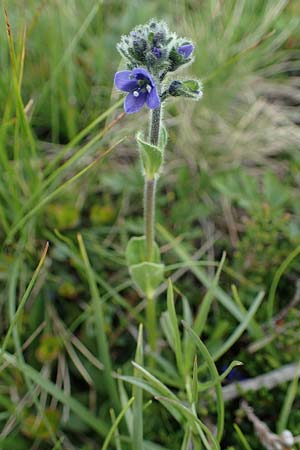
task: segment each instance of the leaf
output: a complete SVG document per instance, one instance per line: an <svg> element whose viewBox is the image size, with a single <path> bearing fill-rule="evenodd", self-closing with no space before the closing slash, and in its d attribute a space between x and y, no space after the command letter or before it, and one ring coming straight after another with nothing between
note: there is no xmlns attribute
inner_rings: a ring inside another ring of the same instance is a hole
<svg viewBox="0 0 300 450"><path fill-rule="evenodd" d="M131 238L127 246L126 253L126 259L129 267L129 271L134 282L141 291L148 297L152 297L155 291L164 279L164 265L160 263L160 254L158 245L154 242L153 262L148 262L146 256L146 240L144 236L136 237Z"/></svg>
<svg viewBox="0 0 300 450"><path fill-rule="evenodd" d="M146 261L146 239L144 235L140 237L132 237L129 241L126 250L126 259L128 266L135 265ZM153 248L153 263L160 263L160 254L158 245L154 241Z"/></svg>
<svg viewBox="0 0 300 450"><path fill-rule="evenodd" d="M122 381L127 382L142 389L147 392L154 397L161 395L162 395L162 390L158 385L150 384L152 382L149 382L145 381L140 378L138 378L130 376L118 376L118 378ZM177 411L176 409L175 409L170 405L167 409L174 418L178 421L180 421L180 416ZM166 387L159 381L160 384L166 389L170 392L167 387ZM176 396L173 397L176 399Z"/></svg>
<svg viewBox="0 0 300 450"><path fill-rule="evenodd" d="M217 381L220 382L222 382L228 375L232 370L235 367L243 365L243 363L239 361L232 361L226 370L219 376ZM215 386L216 382L216 380L214 381L210 381L199 383L198 384L198 391L201 392L205 391Z"/></svg>
<svg viewBox="0 0 300 450"><path fill-rule="evenodd" d="M156 290L164 279L164 265L148 262L144 262L134 265L132 265L129 270L132 278L135 283L148 298L152 298Z"/></svg>
<svg viewBox="0 0 300 450"><path fill-rule="evenodd" d="M169 278L168 285L167 297L168 317L170 322L170 326L172 338L174 342L175 353L177 366L180 372L184 377L184 369L182 349L179 330L177 317L174 302L174 296L172 283Z"/></svg>
<svg viewBox="0 0 300 450"><path fill-rule="evenodd" d="M138 364L134 362L132 362L133 366L139 371L141 372L144 377L149 383L152 386L162 395L165 397L176 399L176 396L167 387L148 371L144 368Z"/></svg>
<svg viewBox="0 0 300 450"><path fill-rule="evenodd" d="M159 140L159 147L163 150L164 150L167 144L168 138L168 133L166 127L162 124L161 124Z"/></svg>
<svg viewBox="0 0 300 450"><path fill-rule="evenodd" d="M162 331L166 338L170 347L173 351L175 354L175 345L174 341L173 336L170 319L169 320L169 315L167 311L163 311L160 318L160 323Z"/></svg>
<svg viewBox="0 0 300 450"><path fill-rule="evenodd" d="M163 149L159 147L149 143L145 141L141 138L141 133L138 133L136 137L138 143L141 159L143 171L148 179L151 180L158 177L161 168L163 163Z"/></svg>

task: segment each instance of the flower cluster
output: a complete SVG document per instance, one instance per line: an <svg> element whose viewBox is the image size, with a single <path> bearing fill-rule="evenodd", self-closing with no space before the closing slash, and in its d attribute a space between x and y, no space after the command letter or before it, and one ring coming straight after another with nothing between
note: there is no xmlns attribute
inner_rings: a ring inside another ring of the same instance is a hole
<svg viewBox="0 0 300 450"><path fill-rule="evenodd" d="M155 109L159 107L161 102L165 100L168 96L183 96L195 99L200 98L202 94L201 89L201 84L196 80L179 81L175 80L164 90L165 85L164 81L167 75L190 63L193 59L194 44L189 40L179 37L174 33L170 32L164 22L159 22L153 20L142 26L138 26L128 35L122 37L121 42L117 45L117 49L124 58L126 62L128 70L117 72L115 76L115 85L117 89L127 93L124 105L125 110L128 114L138 112L145 104L151 109Z"/></svg>
<svg viewBox="0 0 300 450"><path fill-rule="evenodd" d="M126 61L129 69L133 69L139 66L143 66L147 68L149 72L157 76L171 72L192 61L192 54L195 46L190 41L177 37L175 33L169 32L168 28L164 22L158 22L151 20L147 25L137 27L127 36L123 36L117 48Z"/></svg>

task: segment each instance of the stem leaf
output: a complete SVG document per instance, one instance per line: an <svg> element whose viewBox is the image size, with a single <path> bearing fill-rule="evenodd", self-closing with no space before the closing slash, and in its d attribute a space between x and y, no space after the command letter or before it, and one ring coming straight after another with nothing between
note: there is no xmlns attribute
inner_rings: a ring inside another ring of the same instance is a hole
<svg viewBox="0 0 300 450"><path fill-rule="evenodd" d="M141 133L138 133L136 137L140 153L141 160L142 166L143 171L148 179L151 180L158 177L163 163L163 148L149 143L145 141L141 138Z"/></svg>

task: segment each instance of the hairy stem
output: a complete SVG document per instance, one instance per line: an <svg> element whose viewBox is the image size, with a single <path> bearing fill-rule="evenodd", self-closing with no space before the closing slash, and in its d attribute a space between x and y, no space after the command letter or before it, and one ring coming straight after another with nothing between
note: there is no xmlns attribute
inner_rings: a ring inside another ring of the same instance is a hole
<svg viewBox="0 0 300 450"><path fill-rule="evenodd" d="M152 261L153 257L153 250L154 236L155 230L154 231L155 224L154 226L155 214L155 201L156 181L155 179L149 180L145 179L144 205L144 223L145 227L146 247L146 255L147 261Z"/></svg>
<svg viewBox="0 0 300 450"><path fill-rule="evenodd" d="M144 203L144 222L146 242L146 256L148 261L152 261L153 257L153 245L155 237L155 204L156 182L155 178L151 179L145 178ZM151 116L149 138L151 144L157 145L159 140L161 117L161 107L160 107L152 111Z"/></svg>
<svg viewBox="0 0 300 450"><path fill-rule="evenodd" d="M158 108L153 110L151 114L150 131L150 143L154 145L157 145L159 140L160 129L161 121L161 106Z"/></svg>
<svg viewBox="0 0 300 450"><path fill-rule="evenodd" d="M149 262L153 261L155 234L155 204L156 184L157 182L156 178L150 179L149 180L145 174L144 204L144 230L146 241L146 258ZM151 351L155 352L156 348L156 321L155 300L151 297L147 297L147 309L146 313L147 317L147 328L149 343ZM160 132L161 116L161 106L151 112L149 139L150 143L154 145L158 145Z"/></svg>

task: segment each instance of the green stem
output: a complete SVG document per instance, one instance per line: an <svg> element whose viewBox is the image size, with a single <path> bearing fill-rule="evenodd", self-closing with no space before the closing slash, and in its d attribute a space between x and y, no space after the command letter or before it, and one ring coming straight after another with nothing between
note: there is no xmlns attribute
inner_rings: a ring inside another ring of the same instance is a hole
<svg viewBox="0 0 300 450"><path fill-rule="evenodd" d="M153 261L153 250L155 238L155 202L156 186L157 182L156 178L149 179L145 175L144 204L144 228L146 243L146 258L149 262ZM147 297L147 309L146 313L147 317L147 327L149 343L152 352L156 352L156 321L155 300L151 297ZM160 132L161 116L161 106L151 112L151 116L149 136L150 143L154 145L158 145Z"/></svg>
<svg viewBox="0 0 300 450"><path fill-rule="evenodd" d="M154 145L158 145L160 132L161 118L161 106L156 109L152 110L151 116L150 127L150 133L149 139L150 137L150 143Z"/></svg>
<svg viewBox="0 0 300 450"><path fill-rule="evenodd" d="M153 245L155 238L155 230L154 226L155 222L155 202L156 184L157 182L155 178L149 180L146 175L145 178L144 203L144 223L146 242L146 256L148 261L152 261L153 255ZM160 107L152 111L151 116L149 137L150 143L154 145L158 145L160 132L161 116L161 107Z"/></svg>
<svg viewBox="0 0 300 450"><path fill-rule="evenodd" d="M155 299L152 297L148 297L147 300L146 313L148 333L148 339L150 348L152 352L156 352L156 338L157 334L156 327L156 316Z"/></svg>
<svg viewBox="0 0 300 450"><path fill-rule="evenodd" d="M148 180L146 177L145 181L144 204L144 223L145 227L146 247L146 255L147 261L152 261L153 257L153 249L154 237L155 229L154 231L155 211L155 201L156 183L156 179Z"/></svg>

